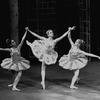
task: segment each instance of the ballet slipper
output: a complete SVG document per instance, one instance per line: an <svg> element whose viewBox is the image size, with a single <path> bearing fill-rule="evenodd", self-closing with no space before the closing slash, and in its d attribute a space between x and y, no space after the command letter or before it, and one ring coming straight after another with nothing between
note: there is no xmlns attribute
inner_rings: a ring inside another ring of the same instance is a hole
<svg viewBox="0 0 100 100"><path fill-rule="evenodd" d="M80 77L79 79L78 77L76 82L79 83Z"/></svg>
<svg viewBox="0 0 100 100"><path fill-rule="evenodd" d="M26 41L27 45L31 46L31 44L27 39Z"/></svg>
<svg viewBox="0 0 100 100"><path fill-rule="evenodd" d="M70 86L71 89L78 89L78 87L74 86Z"/></svg>
<svg viewBox="0 0 100 100"><path fill-rule="evenodd" d="M8 87L14 86L13 85L13 84L9 84Z"/></svg>
<svg viewBox="0 0 100 100"><path fill-rule="evenodd" d="M45 90L45 86L44 82L41 82L41 84L44 90Z"/></svg>
<svg viewBox="0 0 100 100"><path fill-rule="evenodd" d="M15 87L13 87L12 90L15 91L19 91L21 90Z"/></svg>

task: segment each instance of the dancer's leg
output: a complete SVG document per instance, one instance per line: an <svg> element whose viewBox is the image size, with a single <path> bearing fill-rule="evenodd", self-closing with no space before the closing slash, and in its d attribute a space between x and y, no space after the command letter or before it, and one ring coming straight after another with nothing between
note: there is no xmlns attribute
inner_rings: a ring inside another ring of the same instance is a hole
<svg viewBox="0 0 100 100"><path fill-rule="evenodd" d="M45 88L45 71L46 67L45 62L42 62L41 71L41 75L42 79L41 83L43 87L44 90Z"/></svg>
<svg viewBox="0 0 100 100"><path fill-rule="evenodd" d="M76 83L79 83L80 78L78 76Z"/></svg>
<svg viewBox="0 0 100 100"><path fill-rule="evenodd" d="M12 90L13 90L16 91L14 90L20 91L20 89L16 88L17 85L21 77L22 73L22 71L18 72L18 73L14 81Z"/></svg>
<svg viewBox="0 0 100 100"><path fill-rule="evenodd" d="M74 75L71 82L70 88L74 89L78 89L78 87L74 86L74 85L78 78L79 73L79 69L77 70L75 70Z"/></svg>
<svg viewBox="0 0 100 100"><path fill-rule="evenodd" d="M15 80L17 73L16 71L12 70L11 71L11 72L13 76L13 82ZM13 84L9 84L8 86L11 87L9 86L13 86Z"/></svg>

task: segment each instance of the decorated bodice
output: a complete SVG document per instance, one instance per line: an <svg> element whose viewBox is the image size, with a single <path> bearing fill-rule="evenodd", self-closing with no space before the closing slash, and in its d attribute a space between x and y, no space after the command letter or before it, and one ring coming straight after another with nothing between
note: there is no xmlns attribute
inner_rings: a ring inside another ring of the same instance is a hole
<svg viewBox="0 0 100 100"><path fill-rule="evenodd" d="M54 40L52 40L46 39L45 44L45 49L48 50L53 50L55 46L55 44Z"/></svg>
<svg viewBox="0 0 100 100"><path fill-rule="evenodd" d="M80 49L75 46L74 46L70 49L69 54L70 60L72 60L73 62L73 60L78 58L79 56L80 58L80 52L79 51Z"/></svg>
<svg viewBox="0 0 100 100"><path fill-rule="evenodd" d="M17 48L11 48L11 53L10 54L12 58L13 61L15 62L19 60L20 58L20 50Z"/></svg>
<svg viewBox="0 0 100 100"><path fill-rule="evenodd" d="M70 49L69 53L69 57L71 61L76 60L74 59L82 58L87 59L87 57L79 51L81 51L81 50L75 46L74 46Z"/></svg>
<svg viewBox="0 0 100 100"><path fill-rule="evenodd" d="M20 55L20 52L18 48L11 48L11 56L16 55Z"/></svg>
<svg viewBox="0 0 100 100"><path fill-rule="evenodd" d="M78 55L79 54L79 50L81 50L75 46L73 46L70 50L70 52L69 50L70 55Z"/></svg>
<svg viewBox="0 0 100 100"><path fill-rule="evenodd" d="M52 54L52 53L54 50L55 44L54 40L46 39L45 42L44 48L44 52L48 54Z"/></svg>

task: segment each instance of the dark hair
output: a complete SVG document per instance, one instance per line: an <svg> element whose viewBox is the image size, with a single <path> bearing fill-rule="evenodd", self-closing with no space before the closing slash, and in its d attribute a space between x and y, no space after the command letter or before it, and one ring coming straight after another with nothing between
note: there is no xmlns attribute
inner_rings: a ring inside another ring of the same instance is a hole
<svg viewBox="0 0 100 100"><path fill-rule="evenodd" d="M78 42L80 45L80 49L83 50L83 47L85 43L83 39L76 39L80 42Z"/></svg>
<svg viewBox="0 0 100 100"><path fill-rule="evenodd" d="M76 42L77 40L80 45L85 43L83 39L77 39Z"/></svg>
<svg viewBox="0 0 100 100"><path fill-rule="evenodd" d="M12 40L14 39L10 40L12 39L6 39L6 42L8 47L12 47L13 45L12 44Z"/></svg>
<svg viewBox="0 0 100 100"><path fill-rule="evenodd" d="M6 39L6 43L8 47L11 46L11 40L10 39Z"/></svg>

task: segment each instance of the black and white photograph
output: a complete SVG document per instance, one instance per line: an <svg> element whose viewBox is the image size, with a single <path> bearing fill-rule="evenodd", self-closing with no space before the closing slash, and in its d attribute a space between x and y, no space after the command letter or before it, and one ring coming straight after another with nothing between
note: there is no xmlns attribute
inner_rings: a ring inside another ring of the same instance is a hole
<svg viewBox="0 0 100 100"><path fill-rule="evenodd" d="M100 0L42 0L1 0L0 7L0 49L0 100L100 100L100 24L100 16L99 12L100 6Z"/></svg>

